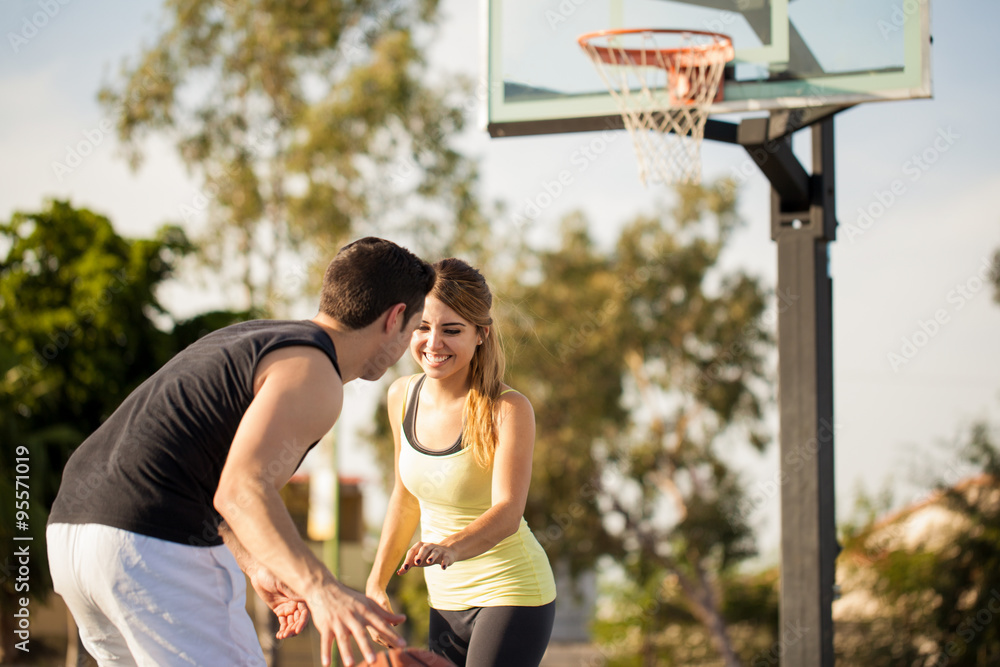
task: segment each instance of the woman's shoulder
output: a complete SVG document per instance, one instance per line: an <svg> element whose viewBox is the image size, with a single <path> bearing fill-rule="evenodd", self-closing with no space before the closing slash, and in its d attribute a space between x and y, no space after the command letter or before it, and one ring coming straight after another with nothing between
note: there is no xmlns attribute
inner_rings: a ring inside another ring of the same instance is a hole
<svg viewBox="0 0 1000 667"><path fill-rule="evenodd" d="M502 384L500 393L497 399L497 403L501 411L513 411L517 412L524 411L533 411L530 400L522 393L506 384Z"/></svg>
<svg viewBox="0 0 1000 667"><path fill-rule="evenodd" d="M419 374L404 375L396 379L391 383L388 391L390 394L393 392L405 391L405 388L422 375L422 373L417 373Z"/></svg>
<svg viewBox="0 0 1000 667"><path fill-rule="evenodd" d="M398 405L405 400L408 388L421 374L415 374L413 375L406 375L398 378L392 382L387 392L387 401L390 409Z"/></svg>

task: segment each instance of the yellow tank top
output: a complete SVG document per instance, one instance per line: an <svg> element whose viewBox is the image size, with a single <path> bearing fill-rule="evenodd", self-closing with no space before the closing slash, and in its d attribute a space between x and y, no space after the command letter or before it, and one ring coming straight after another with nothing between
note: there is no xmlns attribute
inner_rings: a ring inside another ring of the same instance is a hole
<svg viewBox="0 0 1000 667"><path fill-rule="evenodd" d="M512 606L541 606L554 600L556 595L554 579L546 554L522 517L518 530L488 551L473 558L455 563L444 570L437 566L423 568L428 589L430 606L439 610L462 610L475 607ZM399 467L402 484L418 499L421 513L421 540L427 542L436 542L463 529L492 506L492 466L485 470L476 463L470 449L466 447L444 453L429 453L407 437L407 429L401 425L401 441ZM409 404L416 406L417 400L409 401L409 384L404 409L404 422ZM419 393L420 382L413 393Z"/></svg>

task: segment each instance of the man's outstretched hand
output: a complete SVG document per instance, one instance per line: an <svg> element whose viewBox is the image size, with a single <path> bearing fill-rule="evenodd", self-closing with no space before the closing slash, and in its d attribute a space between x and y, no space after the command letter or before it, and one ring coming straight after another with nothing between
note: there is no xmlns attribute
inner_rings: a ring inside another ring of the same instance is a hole
<svg viewBox="0 0 1000 667"><path fill-rule="evenodd" d="M334 644L338 647L344 666L351 667L354 663L350 642L356 643L366 661L371 661L375 657L366 630L379 637L379 642L389 647L406 647L406 642L393 631L392 626L405 622L405 616L392 613L373 600L335 580L317 588L308 603L263 566L257 566L249 577L253 588L279 619L279 628L275 638L283 639L297 635L303 630L311 615L320 634L323 665L329 665Z"/></svg>
<svg viewBox="0 0 1000 667"><path fill-rule="evenodd" d="M288 587L263 566L258 566L250 578L251 583L258 596L263 600L279 619L279 629L275 637L280 640L297 635L304 629L309 617L309 611L304 599L298 596Z"/></svg>
<svg viewBox="0 0 1000 667"><path fill-rule="evenodd" d="M405 616L391 613L370 598L334 580L317 588L308 595L308 604L313 617L313 621L321 636L321 653L323 666L329 666L334 643L336 644L345 667L351 667L355 664L350 644L352 639L357 645L366 661L371 663L376 657L369 640L368 629L374 630L388 647L401 648L406 646L406 642L391 627L405 621Z"/></svg>

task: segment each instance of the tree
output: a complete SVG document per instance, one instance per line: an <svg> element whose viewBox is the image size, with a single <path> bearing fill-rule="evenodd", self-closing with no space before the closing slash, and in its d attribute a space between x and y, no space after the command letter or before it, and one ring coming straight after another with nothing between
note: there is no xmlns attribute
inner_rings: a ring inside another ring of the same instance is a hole
<svg viewBox="0 0 1000 667"><path fill-rule="evenodd" d="M608 662L621 667L646 664L695 666L720 664L717 653L711 649L712 641L707 628L694 616L676 579L668 570L653 570L642 584L629 578L621 584L609 584L604 597L611 601L600 608L593 626L594 636ZM722 612L730 626L733 642L741 656L754 656L744 661L752 667L778 664L780 656L774 630L778 624L778 568L774 567L762 573L751 575L733 573L725 575L720 587L724 591Z"/></svg>
<svg viewBox="0 0 1000 667"><path fill-rule="evenodd" d="M857 502L859 517L842 527L840 540L844 548L838 559L838 579L843 581L843 598L834 606L836 651L838 659L863 667L877 667L904 664L926 667L959 667L1000 663L1000 629L995 621L1000 611L1000 429L984 420L965 426L956 441L947 444L946 460L929 464L933 490L928 499L884 517L893 500L890 492L875 500L862 493ZM995 300L1000 301L1000 250L996 251L989 279L995 284ZM941 478L941 470L969 472L969 476L957 483Z"/></svg>
<svg viewBox="0 0 1000 667"><path fill-rule="evenodd" d="M598 626L598 635L609 638L605 653L620 664L664 664L673 649L655 637L672 624L700 627L709 652L738 665L738 655L750 657L772 643L777 624L776 580L737 576L734 567L755 551L739 474L730 459L741 450L751 455L767 446L760 427L768 394L767 355L773 344L765 314L767 295L759 281L739 271L722 271L718 262L737 225L735 189L726 181L707 188L680 188L678 206L664 219L640 216L623 230L613 251L601 251L590 237L587 218L579 212L562 219L558 248L547 250L520 247L517 252L479 263L494 288L496 320L507 342L508 383L529 396L535 408L537 436L526 518L553 562L567 565L573 574L596 568L609 555L621 568L626 590L618 599L630 641L619 641L623 627ZM391 472L391 437L382 404L374 439L382 468ZM403 589L398 594L411 617L426 611L418 593ZM732 638L729 623L764 624L764 628ZM748 594L760 605L750 608L739 601Z"/></svg>
<svg viewBox="0 0 1000 667"><path fill-rule="evenodd" d="M180 157L201 182L199 192L180 211L186 221L207 214L206 256L221 271L237 269L248 306L272 313L307 286L310 260L325 262L350 236L406 229L418 244L437 245L439 237L460 236L483 220L474 192L477 170L447 143L464 125L464 110L477 103L467 83L454 76L437 89L430 86L420 38L429 35L437 16L438 0L404 3L387 0L354 0L332 3L319 0L222 2L204 0L167 1L165 28L153 45L124 67L118 82L104 87L99 97L115 116L119 135L134 166L141 162L141 142L148 134L163 133L175 138Z"/></svg>
<svg viewBox="0 0 1000 667"><path fill-rule="evenodd" d="M641 216L624 229L612 254L599 251L591 240L581 214L564 219L559 249L540 253L507 288L504 298L512 310L510 383L525 392L534 402L538 429L528 521L554 560L568 562L574 571L595 566L602 555L613 556L631 585L672 613L648 615L643 635L626 653L646 652L640 664L663 664L651 639L679 608L703 626L715 652L728 665L740 664L726 615L725 576L755 551L743 489L736 464L737 456L763 450L768 439L760 432L768 389L767 354L773 342L765 318L767 295L758 280L740 271L723 271L718 262L737 225L734 188L722 181L710 187L680 187L678 206L664 220ZM670 584L679 596L669 601L663 591Z"/></svg>
<svg viewBox="0 0 1000 667"><path fill-rule="evenodd" d="M178 227L164 226L153 239L128 240L118 235L107 218L58 200L37 213L17 213L0 226L0 373L0 497L14 499L16 491L27 491L27 517L15 515L11 504L3 509L0 541L10 545L14 535L31 536L30 578L27 582L29 595L43 600L51 588L44 546L44 526L66 462L73 449L113 411L124 397L177 351L208 329L240 319L243 314L225 313L205 314L165 332L157 323L172 320L156 298L156 288L169 278L176 265L193 248ZM0 569L2 608L3 654L10 660L20 655L13 647L12 609L25 590L16 590L18 568L8 554ZM19 485L15 473L27 472Z"/></svg>
<svg viewBox="0 0 1000 667"><path fill-rule="evenodd" d="M1000 304L1000 248L995 253L993 259L993 266L991 276L994 287L994 301Z"/></svg>
<svg viewBox="0 0 1000 667"><path fill-rule="evenodd" d="M957 484L939 482L929 499L886 518L879 518L877 512L870 512L866 520L844 528L841 562L845 596L837 615L837 657L855 666L876 667L903 664L931 667L996 664L1000 657L1000 626L995 622L1000 612L1000 444L997 429L984 422L974 423L950 451L958 453L958 462L979 472Z"/></svg>

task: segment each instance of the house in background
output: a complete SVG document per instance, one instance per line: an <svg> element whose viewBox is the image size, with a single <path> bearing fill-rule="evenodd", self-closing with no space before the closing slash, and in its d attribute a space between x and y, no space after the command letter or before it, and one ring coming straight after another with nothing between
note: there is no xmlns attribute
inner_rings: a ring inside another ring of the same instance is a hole
<svg viewBox="0 0 1000 667"><path fill-rule="evenodd" d="M995 567L1000 557L1000 480L991 475L983 474L963 480L949 489L935 491L925 499L888 516L846 539L837 567L837 579L842 596L833 604L837 658L848 664L874 664L880 657L894 664L947 665L962 656L966 664L1000 664L1000 646L995 629L1000 621L1000 577Z"/></svg>

